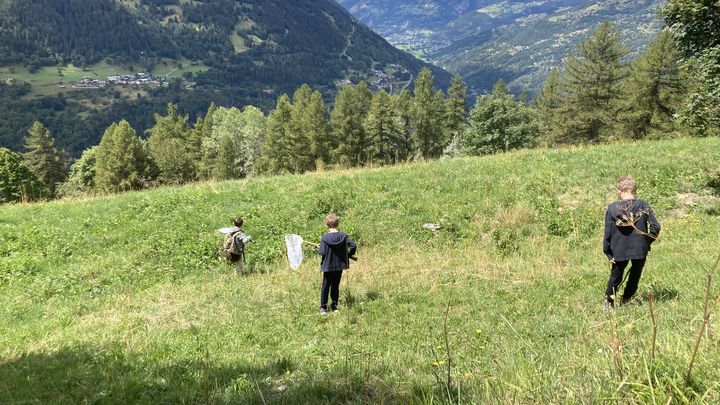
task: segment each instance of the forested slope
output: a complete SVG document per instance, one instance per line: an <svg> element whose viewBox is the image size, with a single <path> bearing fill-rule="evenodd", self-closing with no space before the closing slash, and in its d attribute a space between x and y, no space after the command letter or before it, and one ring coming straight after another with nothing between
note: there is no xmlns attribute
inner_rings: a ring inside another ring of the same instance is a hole
<svg viewBox="0 0 720 405"><path fill-rule="evenodd" d="M426 63L396 49L355 19L334 1L289 0L261 1L220 0L209 2L170 0L115 1L111 0L3 0L0 4L0 98L2 129L0 133L0 145L19 150L26 131L34 119L44 120L57 136L59 144L75 155L98 140L103 129L120 118L128 118L137 129L148 129L154 112L162 112L169 101L178 104L181 112L194 116L207 110L211 100L220 105L255 105L267 109L281 93L290 93L304 83L320 89L329 99L336 91L335 80L349 79L355 82L368 78L370 68L383 70L396 63L415 76ZM168 80L164 87L135 90L100 89L71 91L52 84L62 78L61 68L70 64L85 69L92 78L103 79L102 74L94 75L95 65L101 62L126 73L139 72L172 71L172 66L198 66L196 73ZM431 66L441 86L449 84L449 74ZM41 95L36 88L40 82L50 84ZM82 124L74 125L72 120L81 120Z"/></svg>

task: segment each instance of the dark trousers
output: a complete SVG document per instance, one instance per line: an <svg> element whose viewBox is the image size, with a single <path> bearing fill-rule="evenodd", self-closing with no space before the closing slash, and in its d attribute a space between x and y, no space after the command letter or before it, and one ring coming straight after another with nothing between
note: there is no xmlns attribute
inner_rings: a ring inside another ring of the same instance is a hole
<svg viewBox="0 0 720 405"><path fill-rule="evenodd" d="M609 301L613 302L612 296L616 295L619 287L622 282L624 271L629 262L631 262L627 283L623 291L622 298L623 302L627 301L634 295L637 290L638 285L646 259L634 259L630 261L619 261L612 265L611 271L605 294Z"/></svg>
<svg viewBox="0 0 720 405"><path fill-rule="evenodd" d="M339 297L339 289L341 278L343 271L341 270L335 271L323 272L323 280L320 298L320 308L327 309L328 293L332 301L331 306L331 310L336 310L338 305Z"/></svg>

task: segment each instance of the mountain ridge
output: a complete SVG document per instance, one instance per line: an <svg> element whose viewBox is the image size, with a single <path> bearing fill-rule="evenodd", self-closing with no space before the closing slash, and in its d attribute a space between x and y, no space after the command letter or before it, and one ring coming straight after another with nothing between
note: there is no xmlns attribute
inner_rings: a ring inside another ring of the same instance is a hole
<svg viewBox="0 0 720 405"><path fill-rule="evenodd" d="M604 19L616 24L622 33L624 42L630 50L629 58L638 55L663 25L658 12L660 0L643 0L635 2L624 0L603 0L590 2L582 0L542 0L531 2L508 0L486 0L441 2L432 0L398 0L386 2L375 0L338 0L348 9L395 45L411 52L456 74L460 74L472 87L481 92L489 90L497 79L504 79L514 91L528 90L533 93L539 89L551 67L558 67L579 41L589 36ZM397 20L405 20L404 25L397 25Z"/></svg>

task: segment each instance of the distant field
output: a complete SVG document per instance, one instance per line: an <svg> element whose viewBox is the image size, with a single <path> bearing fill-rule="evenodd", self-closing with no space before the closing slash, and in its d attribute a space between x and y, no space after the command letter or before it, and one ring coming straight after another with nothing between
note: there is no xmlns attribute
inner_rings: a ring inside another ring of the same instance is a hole
<svg viewBox="0 0 720 405"><path fill-rule="evenodd" d="M99 80L104 80L110 76L132 74L143 71L137 65L132 73L127 66L111 65L104 62L82 69L73 65L61 67L44 67L32 74L22 66L0 67L0 78L12 78L30 83L32 87L29 97L40 96L69 92L75 90L71 86L86 77ZM166 65L158 65L152 73L156 76L167 77L168 79L179 78L186 72L196 73L207 70L207 66L201 65L193 66L186 62L182 63L182 67L178 68L175 61L171 61Z"/></svg>
<svg viewBox="0 0 720 405"><path fill-rule="evenodd" d="M715 314L702 340L689 388L683 380L702 320L706 280L704 269L717 258L720 238L720 138L706 138L525 151L480 158L451 159L385 168L328 172L193 185L69 201L0 207L0 403L261 403L393 403L534 404L539 403L720 404L720 343ZM600 309L609 268L601 249L604 208L614 199L613 182L626 173L637 177L640 197L652 202L664 230L654 245L635 300L610 314ZM323 232L322 218L331 211L341 215L341 226L359 242L358 260L343 276L340 313L318 316L320 277L317 258L309 248L302 268L292 273L285 258L283 236L293 232L315 242ZM246 217L245 231L256 239L248 248L248 277L234 277L230 266L215 255L222 238L217 230L238 214ZM658 337L652 358L652 323L647 303L653 296ZM442 225L437 237L422 227L426 222ZM717 273L712 289L713 301L720 295L720 277Z"/></svg>

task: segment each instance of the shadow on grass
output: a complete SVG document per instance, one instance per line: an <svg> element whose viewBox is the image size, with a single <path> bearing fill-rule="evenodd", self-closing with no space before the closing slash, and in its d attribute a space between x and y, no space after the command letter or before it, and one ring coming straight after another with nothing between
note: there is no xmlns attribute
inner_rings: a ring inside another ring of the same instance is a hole
<svg viewBox="0 0 720 405"><path fill-rule="evenodd" d="M325 376L306 377L299 381L293 380L292 373L296 368L296 363L286 357L260 365L237 364L229 365L217 365L200 357L196 360L174 360L171 353L154 352L150 353L126 352L119 347L69 348L49 353L31 353L12 360L0 359L0 404L27 403L219 403L318 403L395 401L406 402L393 393L393 387L374 386L357 373L347 377Z"/></svg>
<svg viewBox="0 0 720 405"><path fill-rule="evenodd" d="M643 301L647 301L652 293L654 301L668 301L676 299L679 294L679 290L675 288L671 287L664 286L652 285L651 290L643 293L642 297Z"/></svg>

